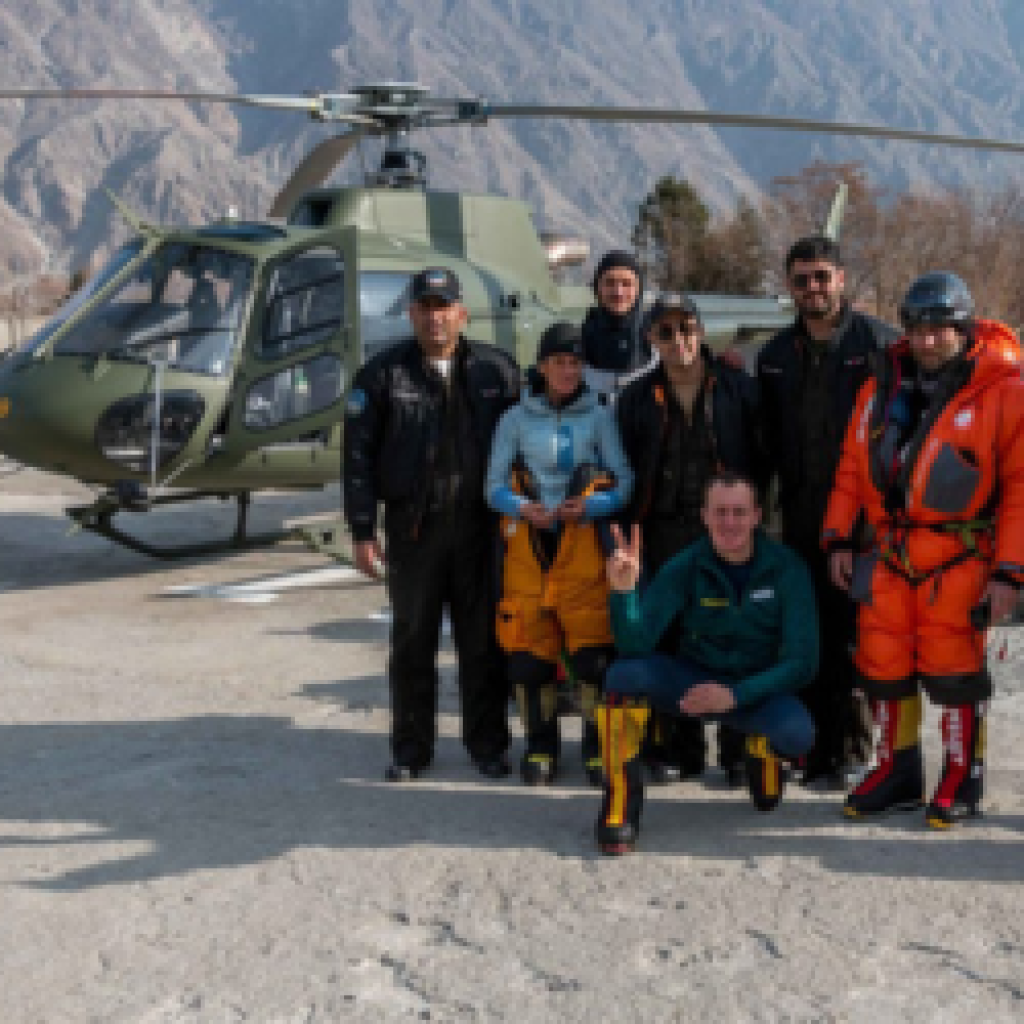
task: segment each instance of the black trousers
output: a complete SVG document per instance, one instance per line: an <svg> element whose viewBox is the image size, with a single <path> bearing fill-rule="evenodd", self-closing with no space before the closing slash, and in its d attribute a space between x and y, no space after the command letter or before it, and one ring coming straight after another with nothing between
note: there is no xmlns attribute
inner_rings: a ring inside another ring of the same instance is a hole
<svg viewBox="0 0 1024 1024"><path fill-rule="evenodd" d="M414 539L405 525L386 524L387 589L393 612L391 652L388 668L392 713L391 748L395 763L424 768L432 759L435 740L438 685L437 659L443 608L448 609L457 656L463 742L473 760L493 760L508 748L507 695L503 666L494 633L495 612L492 581L493 551L493 520L486 514L455 509L428 517Z"/></svg>
<svg viewBox="0 0 1024 1024"><path fill-rule="evenodd" d="M707 745L704 734L704 724L700 718L672 714L652 709L642 751L643 759L652 763L661 762L677 766L685 774L697 774L703 771L707 760ZM703 533L703 526L676 518L668 521L651 520L644 524L644 541L651 578L663 565ZM744 741L742 736L720 722L718 727L719 765L729 768L742 760ZM675 656L679 647L679 622L675 621L657 646L658 652Z"/></svg>
<svg viewBox="0 0 1024 1024"><path fill-rule="evenodd" d="M866 724L863 705L853 697L853 669L850 651L855 629L855 606L846 593L834 586L829 577L827 557L818 545L816 538L799 535L784 538L803 558L810 572L815 593L819 618L820 660L817 675L798 695L815 721L816 741L808 757L808 769L824 771L867 760L871 728Z"/></svg>

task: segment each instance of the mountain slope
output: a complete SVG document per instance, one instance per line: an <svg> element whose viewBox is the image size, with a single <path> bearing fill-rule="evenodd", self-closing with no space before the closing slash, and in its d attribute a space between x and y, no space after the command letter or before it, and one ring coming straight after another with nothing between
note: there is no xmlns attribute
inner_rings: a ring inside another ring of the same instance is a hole
<svg viewBox="0 0 1024 1024"><path fill-rule="evenodd" d="M95 0L8 0L0 12L0 86L107 86L283 92L334 90L381 79L422 81L440 95L479 94L496 101L709 107L1012 137L1024 136L1024 16L1015 0L856 0L793 4L785 0L642 0L629 6L601 0L543 3L538 0L341 0ZM122 231L99 187L122 193L149 216L172 223L214 217L234 204L246 217L262 214L290 169L328 129L288 114L195 105L0 103L0 156L5 164L0 209L0 266L25 271L47 260L58 266L78 266ZM715 208L727 208L739 193L756 196L774 174L794 172L815 158L863 160L880 181L896 189L945 182L995 185L1021 169L1011 158L900 144L749 130L596 125L556 120L511 122L422 134L417 140L431 160L431 180L440 187L498 191L530 200L540 222L586 232L600 245L626 238L636 204L663 172L689 177ZM360 160L352 158L336 180L358 180ZM376 144L368 144L364 160L375 163Z"/></svg>

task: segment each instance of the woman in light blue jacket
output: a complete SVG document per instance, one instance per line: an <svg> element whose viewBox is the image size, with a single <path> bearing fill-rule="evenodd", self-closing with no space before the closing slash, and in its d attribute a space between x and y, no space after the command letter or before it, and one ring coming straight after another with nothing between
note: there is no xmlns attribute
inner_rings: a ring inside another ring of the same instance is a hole
<svg viewBox="0 0 1024 1024"><path fill-rule="evenodd" d="M633 475L624 454L614 416L583 383L582 341L578 327L560 322L545 330L538 348L536 369L528 375L528 387L519 403L502 416L494 438L485 487L486 500L500 513L504 554L502 597L498 609L497 636L507 656L508 680L514 685L526 736L526 749L520 770L527 785L550 785L557 770L559 740L556 707L556 671L560 653L567 652L574 676L580 681L584 720L583 757L588 779L594 785L601 785L601 763L594 709L604 675L614 653L599 526L623 507L631 494Z"/></svg>

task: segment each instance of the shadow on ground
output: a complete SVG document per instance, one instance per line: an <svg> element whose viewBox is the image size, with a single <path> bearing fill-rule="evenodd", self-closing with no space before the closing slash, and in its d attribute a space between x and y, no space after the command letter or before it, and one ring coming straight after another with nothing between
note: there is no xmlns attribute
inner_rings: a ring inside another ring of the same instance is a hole
<svg viewBox="0 0 1024 1024"><path fill-rule="evenodd" d="M349 850L404 847L413 844L481 850L535 849L560 857L594 858L592 829L599 795L582 787L574 748L564 754L572 763L566 784L544 792L485 781L474 772L456 740L440 740L433 772L415 783L392 787L380 781L387 754L386 736L332 728L300 729L285 717L207 717L126 723L8 725L0 729L0 847L95 845L96 863L31 884L46 890L73 891L180 875L198 870L255 864L305 846ZM1019 883L1024 872L1024 816L996 814L984 820L996 836L972 834L968 827L953 835L927 834L917 814L871 829L840 825L838 799L789 801L772 815L757 815L745 800L722 790L721 799L687 799L651 800L644 818L644 854L685 855L710 862L776 856L807 859L840 874ZM103 853L108 842L146 843L146 851L108 860ZM52 837L54 826L96 829L83 836ZM25 823L36 824L51 835L25 836Z"/></svg>

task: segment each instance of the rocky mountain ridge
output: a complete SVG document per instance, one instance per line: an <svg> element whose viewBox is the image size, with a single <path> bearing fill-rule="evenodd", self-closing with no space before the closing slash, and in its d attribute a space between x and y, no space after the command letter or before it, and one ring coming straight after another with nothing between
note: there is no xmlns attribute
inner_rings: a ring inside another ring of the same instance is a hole
<svg viewBox="0 0 1024 1024"><path fill-rule="evenodd" d="M1009 137L1024 137L1024 10L1013 0L821 0L810 6L781 0L643 0L631 5L569 0L555 4L526 0L199 0L7 0L0 12L0 88L98 86L284 93L338 89L382 79L421 81L439 95L481 95L496 101L706 107ZM302 154L331 129L289 114L195 104L83 102L65 104L0 102L0 155L4 169L0 206L0 266L15 274L79 266L108 248L123 230L101 188L122 194L148 217L172 224L222 216L233 205L246 217L259 217ZM584 232L599 245L626 238L638 202L662 173L689 177L715 209L727 209L739 194L756 197L775 174L795 172L816 158L864 161L879 182L893 189L951 183L994 188L1024 167L1011 157L892 143L790 133L526 120L422 133L416 140L430 158L431 181L439 187L504 193L531 201L539 223ZM334 180L358 181L361 160L352 156ZM376 163L376 143L369 143L362 160Z"/></svg>

